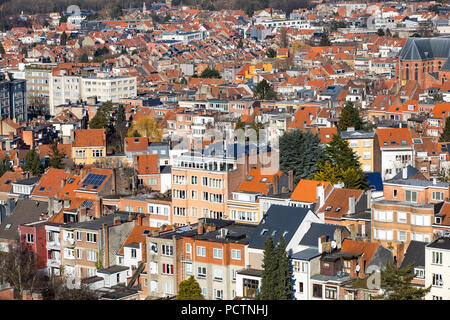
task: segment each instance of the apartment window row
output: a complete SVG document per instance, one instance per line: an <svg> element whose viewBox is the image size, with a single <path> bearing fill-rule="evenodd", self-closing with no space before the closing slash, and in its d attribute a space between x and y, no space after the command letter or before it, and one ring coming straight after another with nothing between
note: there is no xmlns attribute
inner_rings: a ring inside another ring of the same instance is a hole
<svg viewBox="0 0 450 320"><path fill-rule="evenodd" d="M169 245L164 245L163 243L162 247L161 254L167 256L173 256L173 246Z"/></svg>
<svg viewBox="0 0 450 320"><path fill-rule="evenodd" d="M172 180L173 184L187 185L186 184L186 176L174 175L173 174Z"/></svg>
<svg viewBox="0 0 450 320"><path fill-rule="evenodd" d="M231 210L231 220L235 220L253 222L257 222L258 217L256 212L247 211L237 210Z"/></svg>
<svg viewBox="0 0 450 320"><path fill-rule="evenodd" d="M171 264L163 263L162 266L162 274L169 275L173 275L174 273L174 269L173 264Z"/></svg>
<svg viewBox="0 0 450 320"><path fill-rule="evenodd" d="M213 203L223 203L223 195L221 194L216 194L203 191L202 194L202 200L205 201Z"/></svg>
<svg viewBox="0 0 450 320"><path fill-rule="evenodd" d="M206 186L206 187L222 189L223 187L223 180L221 179L210 178L206 177L202 177L202 186Z"/></svg>
<svg viewBox="0 0 450 320"><path fill-rule="evenodd" d="M148 205L148 210L150 214L154 214L168 216L169 212L169 208L168 207L164 207L155 205Z"/></svg>
<svg viewBox="0 0 450 320"><path fill-rule="evenodd" d="M439 201L443 201L444 199L444 194L443 192L433 191L432 194L432 200Z"/></svg>
<svg viewBox="0 0 450 320"><path fill-rule="evenodd" d="M441 274L434 274L433 272L432 277L432 285L436 287L443 287L443 278Z"/></svg>

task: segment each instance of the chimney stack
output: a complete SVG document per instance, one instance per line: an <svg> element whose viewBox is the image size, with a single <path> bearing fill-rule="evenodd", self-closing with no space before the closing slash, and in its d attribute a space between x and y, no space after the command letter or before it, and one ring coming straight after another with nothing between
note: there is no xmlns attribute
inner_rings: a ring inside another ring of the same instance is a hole
<svg viewBox="0 0 450 320"><path fill-rule="evenodd" d="M291 193L294 189L294 177L293 170L289 170L288 173L289 190Z"/></svg>
<svg viewBox="0 0 450 320"><path fill-rule="evenodd" d="M342 238L341 229L338 227L337 227L334 232L334 239L336 243L336 247L338 250L341 249L342 243Z"/></svg>
<svg viewBox="0 0 450 320"><path fill-rule="evenodd" d="M142 216L140 213L137 217L137 225L142 226L143 225L142 222Z"/></svg>
<svg viewBox="0 0 450 320"><path fill-rule="evenodd" d="M133 218L131 211L128 215L128 222L130 222L134 219Z"/></svg>
<svg viewBox="0 0 450 320"><path fill-rule="evenodd" d="M66 183L66 179L64 177L61 181L61 190L65 187Z"/></svg>
<svg viewBox="0 0 450 320"><path fill-rule="evenodd" d="M349 203L348 214L349 215L351 215L355 213L355 198L356 197L352 196L348 198Z"/></svg>
<svg viewBox="0 0 450 320"><path fill-rule="evenodd" d="M199 234L203 234L204 230L204 219L200 219L198 220L197 233Z"/></svg>
<svg viewBox="0 0 450 320"><path fill-rule="evenodd" d="M326 235L321 235L318 239L318 251L320 254L324 252L324 247L326 243Z"/></svg>
<svg viewBox="0 0 450 320"><path fill-rule="evenodd" d="M319 200L319 208L320 208L324 205L325 197L324 190L324 186L321 184L320 184L316 186L316 200Z"/></svg>
<svg viewBox="0 0 450 320"><path fill-rule="evenodd" d="M95 216L96 218L100 218L103 214L103 207L102 200L98 195L95 199Z"/></svg>
<svg viewBox="0 0 450 320"><path fill-rule="evenodd" d="M103 268L107 268L109 265L109 232L108 225L106 224L102 224L102 228L105 241L104 242L104 256L105 256ZM115 223L115 220L114 221Z"/></svg>
<svg viewBox="0 0 450 320"><path fill-rule="evenodd" d="M113 220L113 225L117 225L121 224L121 218L119 216L115 216Z"/></svg>
<svg viewBox="0 0 450 320"><path fill-rule="evenodd" d="M408 176L407 172L407 168L405 166L402 170L402 179L406 180Z"/></svg>
<svg viewBox="0 0 450 320"><path fill-rule="evenodd" d="M278 173L274 173L276 174L273 177L273 194L276 195L279 193L278 178Z"/></svg>

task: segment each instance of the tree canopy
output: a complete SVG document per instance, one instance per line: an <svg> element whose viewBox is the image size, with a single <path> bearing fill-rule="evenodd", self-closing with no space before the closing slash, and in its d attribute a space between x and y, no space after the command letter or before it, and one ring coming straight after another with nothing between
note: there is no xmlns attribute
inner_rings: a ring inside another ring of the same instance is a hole
<svg viewBox="0 0 450 320"><path fill-rule="evenodd" d="M381 271L381 288L385 292L381 295L375 298L386 300L422 300L426 294L430 291L431 287L425 288L420 288L415 286L410 282L415 278L414 268L414 264L411 264L402 269L399 269L391 263L388 263L385 269Z"/></svg>
<svg viewBox="0 0 450 320"><path fill-rule="evenodd" d="M328 34L327 32L323 32L321 37L319 45L322 46L331 46L331 41L329 39Z"/></svg>
<svg viewBox="0 0 450 320"><path fill-rule="evenodd" d="M267 57L270 58L275 58L277 54L276 50L272 49L274 48L269 48L266 52Z"/></svg>
<svg viewBox="0 0 450 320"><path fill-rule="evenodd" d="M31 172L35 176L39 176L43 173L43 169L41 160L39 155L33 147L26 155L25 161L25 165L23 166L23 170L26 171Z"/></svg>
<svg viewBox="0 0 450 320"><path fill-rule="evenodd" d="M179 292L177 298L177 300L204 300L204 296L202 295L202 291L200 286L193 276L191 276L187 279L182 281L179 286Z"/></svg>
<svg viewBox="0 0 450 320"><path fill-rule="evenodd" d="M346 131L348 127L353 127L356 129L354 130L359 130L363 129L363 124L364 126L363 120L360 115L358 109L356 109L353 102L349 101L348 101L342 110L338 124L338 128L342 131Z"/></svg>
<svg viewBox="0 0 450 320"><path fill-rule="evenodd" d="M216 69L207 67L201 74L200 77L203 78L221 78L220 72L217 70Z"/></svg>
<svg viewBox="0 0 450 320"><path fill-rule="evenodd" d="M286 132L279 138L280 162L280 170L287 173L289 170L293 170L294 178L294 183L298 183L302 179L307 179L313 176L318 168L318 161L322 157L323 149L320 145L320 140L319 136L308 131L306 132L299 130L295 130Z"/></svg>
<svg viewBox="0 0 450 320"><path fill-rule="evenodd" d="M161 128L158 122L154 119L146 116L140 118L135 122L132 125L128 131L128 136L133 136L135 131L139 133L142 137L148 137L151 142L158 142L162 141L162 137Z"/></svg>
<svg viewBox="0 0 450 320"><path fill-rule="evenodd" d="M50 147L51 155L50 154L49 165L50 167L60 169L64 169L64 163L65 153L59 150L58 147L57 141L58 140L54 139Z"/></svg>
<svg viewBox="0 0 450 320"><path fill-rule="evenodd" d="M276 93L274 90L272 85L268 83L265 79L261 80L256 87L255 92L254 94L256 99L265 100L275 100L277 97Z"/></svg>

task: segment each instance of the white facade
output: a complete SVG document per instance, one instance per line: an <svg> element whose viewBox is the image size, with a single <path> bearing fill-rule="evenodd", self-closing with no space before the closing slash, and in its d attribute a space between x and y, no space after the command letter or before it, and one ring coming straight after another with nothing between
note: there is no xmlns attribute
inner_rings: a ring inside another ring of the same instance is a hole
<svg viewBox="0 0 450 320"><path fill-rule="evenodd" d="M414 166L414 153L412 147L402 149L398 148L381 148L381 156L382 172L381 170L383 180L388 180L392 178L402 170L402 168L406 167L410 165Z"/></svg>
<svg viewBox="0 0 450 320"><path fill-rule="evenodd" d="M46 234L46 238L47 260L47 271L48 275L56 275L56 276L60 275L61 258L60 245L60 230L59 226L45 225Z"/></svg>
<svg viewBox="0 0 450 320"><path fill-rule="evenodd" d="M426 300L450 300L450 250L432 247L428 245L425 248L425 287L431 286L431 290L425 297Z"/></svg>

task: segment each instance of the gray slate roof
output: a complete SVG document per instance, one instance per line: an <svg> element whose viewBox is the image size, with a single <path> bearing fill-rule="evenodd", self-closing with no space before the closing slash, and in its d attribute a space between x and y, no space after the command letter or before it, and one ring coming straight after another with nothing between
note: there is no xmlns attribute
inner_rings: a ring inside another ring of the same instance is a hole
<svg viewBox="0 0 450 320"><path fill-rule="evenodd" d="M316 257L321 255L318 251L318 249L316 248L309 248L295 253L291 255L290 259L303 260L309 261L312 259Z"/></svg>
<svg viewBox="0 0 450 320"><path fill-rule="evenodd" d="M329 224L311 223L310 229L306 233L303 237L299 244L305 246L318 247L318 238L322 235L327 235L327 241L334 240L334 233L336 229L344 229L345 227L337 225Z"/></svg>
<svg viewBox="0 0 450 320"><path fill-rule="evenodd" d="M22 224L36 222L38 222L40 217L42 213L46 213L48 210L48 203L43 201L39 201L27 199L17 200L16 206L11 215L7 216L4 221L0 225L0 239L18 240L18 227ZM7 230L5 227L10 224L10 226Z"/></svg>
<svg viewBox="0 0 450 320"><path fill-rule="evenodd" d="M450 38L446 37L440 37L438 38L408 38L403 47L399 53L400 60L408 60L412 61L432 59L443 58L447 59L450 55Z"/></svg>
<svg viewBox="0 0 450 320"><path fill-rule="evenodd" d="M365 273L370 273L368 274L384 269L388 262L393 262L393 256L392 252L388 249L380 245L379 245L372 258L368 264L366 268Z"/></svg>
<svg viewBox="0 0 450 320"><path fill-rule="evenodd" d="M266 238L270 235L272 238L275 246L276 246L280 237L286 232L288 232L283 236L287 245L296 231L303 221L306 215L311 210L307 208L295 207L276 205L272 205L267 212L253 233L250 238L249 245L250 248L264 249Z"/></svg>
<svg viewBox="0 0 450 320"><path fill-rule="evenodd" d="M438 239L431 243L426 246L427 247L439 249L443 249L450 250L450 239L449 237L446 237Z"/></svg>
<svg viewBox="0 0 450 320"><path fill-rule="evenodd" d="M416 267L424 267L425 265L425 247L427 243L428 242L423 242L412 240L409 245L404 258L400 267L401 268L403 268L407 266L412 263L414 263Z"/></svg>

